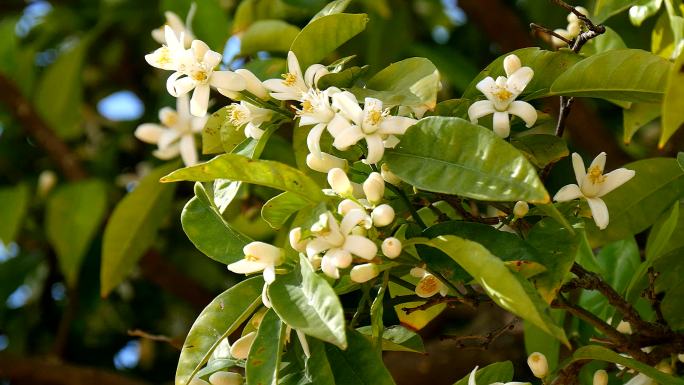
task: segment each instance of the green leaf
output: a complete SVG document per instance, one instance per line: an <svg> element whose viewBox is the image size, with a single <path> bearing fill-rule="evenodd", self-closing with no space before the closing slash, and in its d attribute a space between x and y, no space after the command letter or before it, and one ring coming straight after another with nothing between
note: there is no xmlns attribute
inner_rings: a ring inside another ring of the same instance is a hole
<svg viewBox="0 0 684 385"><path fill-rule="evenodd" d="M483 289L490 298L501 307L531 322L545 332L555 337L565 344L569 344L562 328L558 327L546 312L548 307L529 282L519 277L508 269L501 259L494 256L480 244L450 235L445 235L432 239L424 244L437 248L447 254L469 273Z"/></svg>
<svg viewBox="0 0 684 385"><path fill-rule="evenodd" d="M527 242L536 249L539 257L539 261L548 269L534 279L536 286L547 303L551 303L556 296L567 274L569 273L575 259L580 241L580 230L572 232L561 225L552 218L545 218L535 224L528 234Z"/></svg>
<svg viewBox="0 0 684 385"><path fill-rule="evenodd" d="M581 60L581 56L575 54L569 50L549 51L543 50L537 47L531 47L516 50L510 53L500 56L485 68L470 84L464 93L462 97L474 100L485 98L481 92L475 88L477 83L488 76L495 78L499 76L505 76L505 72L503 68L503 62L506 56L514 54L520 58L522 65L532 68L534 72L534 76L521 95L525 100L529 100L538 98L548 96L551 85L555 80L575 64Z"/></svg>
<svg viewBox="0 0 684 385"><path fill-rule="evenodd" d="M298 195L290 192L284 192L268 200L262 208L261 213L264 220L269 223L269 225L275 229L281 228L290 217L299 210L312 206L310 202Z"/></svg>
<svg viewBox="0 0 684 385"><path fill-rule="evenodd" d="M457 117L465 119L468 119L468 114L467 112L469 107L472 103L472 101L468 99L464 99L453 99L445 100L440 102L436 105L434 110L427 113L428 116L438 116Z"/></svg>
<svg viewBox="0 0 684 385"><path fill-rule="evenodd" d="M384 329L382 337L382 351L394 351L420 353L426 353L422 338L418 334L407 328L401 325L394 325ZM355 329L360 333L370 337L372 334L372 326L365 326Z"/></svg>
<svg viewBox="0 0 684 385"><path fill-rule="evenodd" d="M212 202L204 188L199 182L195 184L195 196L186 204L181 214L181 222L184 231L196 248L209 257L226 265L238 261L244 256L242 250L245 245L251 242L250 238L232 228L223 218L217 208Z"/></svg>
<svg viewBox="0 0 684 385"><path fill-rule="evenodd" d="M602 198L606 203L610 216L610 222L607 228L599 231L591 219L584 220L592 247L597 247L610 242L626 238L643 231L653 224L662 213L684 194L684 172L673 158L653 158L633 162L623 167L636 171L636 175L626 183Z"/></svg>
<svg viewBox="0 0 684 385"><path fill-rule="evenodd" d="M324 343L315 339L307 339L311 356L306 358L305 371L306 376L311 380L310 384L323 385L335 385L335 381L333 373L328 360Z"/></svg>
<svg viewBox="0 0 684 385"><path fill-rule="evenodd" d="M347 349L343 350L331 345L326 345L326 351L335 379L335 383L339 385L365 384L382 385L393 385L395 384L389 372L385 366L380 355L377 354L370 341L358 332L350 329L347 334L349 345Z"/></svg>
<svg viewBox="0 0 684 385"><path fill-rule="evenodd" d="M560 75L552 85L550 90L552 94L571 96L603 98L637 102L645 102L649 103L658 102L662 99L664 93L671 64L667 60L643 50L633 49L621 49L597 54L584 59Z"/></svg>
<svg viewBox="0 0 684 385"><path fill-rule="evenodd" d="M101 296L105 296L125 278L143 254L154 242L157 231L169 208L173 197L174 187L159 183L159 178L177 167L178 163L174 162L156 168L143 178L134 190L128 194L118 203L108 221L104 233L102 251L102 262L100 274L101 288Z"/></svg>
<svg viewBox="0 0 684 385"><path fill-rule="evenodd" d="M670 211L663 214L658 222L652 227L647 240L645 252L646 259L652 261L659 257L665 250L665 248L673 235L678 222L680 202L675 202Z"/></svg>
<svg viewBox="0 0 684 385"><path fill-rule="evenodd" d="M627 46L619 35L614 30L609 27L605 27L606 32L588 41L582 48L581 53L590 56L595 54L618 49L625 49Z"/></svg>
<svg viewBox="0 0 684 385"><path fill-rule="evenodd" d="M294 168L278 162L263 160L255 160L236 154L222 154L205 163L177 170L162 178L161 182L193 181L208 182L217 179L226 179L270 187L291 192L313 203L323 201L325 197L319 186L304 173Z"/></svg>
<svg viewBox="0 0 684 385"><path fill-rule="evenodd" d="M502 382L507 383L513 379L514 371L513 365L511 361L507 361L503 362L496 362L478 370L475 375L475 380L477 384L492 384L496 382ZM454 385L468 385L470 374L455 383Z"/></svg>
<svg viewBox="0 0 684 385"><path fill-rule="evenodd" d="M662 106L662 130L658 146L662 148L673 134L684 124L684 90L682 86L684 83L684 50L679 56L670 70Z"/></svg>
<svg viewBox="0 0 684 385"><path fill-rule="evenodd" d="M675 37L672 30L669 16L667 12L663 12L658 18L656 24L653 29L651 39L651 52L667 59L671 58L674 51L675 41Z"/></svg>
<svg viewBox="0 0 684 385"><path fill-rule="evenodd" d="M82 76L82 67L92 38L87 37L82 39L70 50L60 53L59 57L47 68L38 82L34 101L37 109L40 114L59 137L66 139L74 139L81 135L83 131L82 119L83 87L81 82Z"/></svg>
<svg viewBox="0 0 684 385"><path fill-rule="evenodd" d="M663 315L669 326L676 330L680 330L684 329L684 312L681 311L684 309L684 284L682 283L681 276L684 272L684 264L681 257L684 252L684 247L680 247L672 250L654 261L653 266L658 275L655 282L655 289L657 293L664 293L661 303L661 308Z"/></svg>
<svg viewBox="0 0 684 385"><path fill-rule="evenodd" d="M664 373L648 365L633 359L625 357L606 348L594 345L588 345L580 348L575 351L572 357L572 361L585 360L599 360L619 364L644 374L659 383L671 385L684 385L684 380Z"/></svg>
<svg viewBox="0 0 684 385"><path fill-rule="evenodd" d="M325 279L317 275L306 257L300 256L299 268L287 275L278 277L268 288L268 294L271 300L273 308L283 321L293 328L300 330L306 334L336 345L343 349L347 348L347 340L345 332L345 322L343 310L338 297Z"/></svg>
<svg viewBox="0 0 684 385"><path fill-rule="evenodd" d="M319 79L317 84L319 89L326 89L330 87L346 88L351 87L355 84L355 82L367 72L370 67L366 65L362 67L354 66L343 70L339 72L332 72L323 76Z"/></svg>
<svg viewBox="0 0 684 385"><path fill-rule="evenodd" d="M311 65L318 63L333 51L365 29L368 19L367 14L349 14L339 13L337 14L332 14L315 19L302 29L293 42L290 48L296 55L303 71Z"/></svg>
<svg viewBox="0 0 684 385"><path fill-rule="evenodd" d="M550 163L554 163L569 155L569 151L565 140L554 135L544 134L532 134L518 137L511 139L511 144L521 151L533 165L541 169Z"/></svg>
<svg viewBox="0 0 684 385"><path fill-rule="evenodd" d="M335 0L330 2L313 17L310 21L313 21L325 16L341 13L345 10L351 1L352 0Z"/></svg>
<svg viewBox="0 0 684 385"><path fill-rule="evenodd" d="M367 97L372 97L382 100L386 108L398 105L422 107L430 109L434 108L436 104L436 96L440 86L439 79L439 72L436 67L430 60L420 57L412 57L392 64L377 73L369 80L364 88L355 87L350 90L360 99Z"/></svg>
<svg viewBox="0 0 684 385"><path fill-rule="evenodd" d="M279 52L288 52L291 45L301 30L297 27L281 20L259 20L250 25L242 36L240 50L240 55L249 55L254 54L260 51Z"/></svg>
<svg viewBox="0 0 684 385"><path fill-rule="evenodd" d="M201 313L192 325L181 350L175 377L175 385L187 385L193 377L208 360L210 356L221 340L227 337L240 326L261 303L261 296L263 281L259 276L238 283L215 298Z"/></svg>
<svg viewBox="0 0 684 385"><path fill-rule="evenodd" d="M550 371L554 370L558 364L560 353L560 342L556 339L543 332L533 324L527 321L523 321L523 336L524 338L525 350L528 356L533 353L536 352L542 353L547 359ZM556 309L551 309L551 317L559 324L563 324L564 311Z"/></svg>
<svg viewBox="0 0 684 385"><path fill-rule="evenodd" d="M597 0L594 9L592 20L595 23L601 23L610 17L626 10L633 5L634 5L640 2L636 0L624 1L626 0Z"/></svg>
<svg viewBox="0 0 684 385"><path fill-rule="evenodd" d="M46 235L55 249L57 255L60 268L68 284L73 287L76 283L83 259L93 238L100 227L107 208L107 186L100 180L88 180L61 186L51 195L46 207Z"/></svg>
<svg viewBox="0 0 684 385"><path fill-rule="evenodd" d="M245 368L246 372L246 381L247 385L252 385L277 384L282 350L285 343L286 333L286 326L271 308L264 316L261 322L255 338L250 349Z"/></svg>
<svg viewBox="0 0 684 385"><path fill-rule="evenodd" d="M481 200L500 201L516 201L520 200L536 203L549 202L549 197L534 168L517 149L497 136L492 131L459 118L435 117L427 117L408 129L397 147L385 153L385 158L390 168L398 177L419 189L435 192L452 194Z"/></svg>
<svg viewBox="0 0 684 385"><path fill-rule="evenodd" d="M632 103L632 105L628 108L623 109L623 139L625 143L630 143L633 136L639 129L660 116L661 114L661 103Z"/></svg>
<svg viewBox="0 0 684 385"><path fill-rule="evenodd" d="M223 124L228 121L227 116L228 112L227 107L223 107L210 115L202 131L202 154L213 154L226 152L222 146L221 135L221 129Z"/></svg>
<svg viewBox="0 0 684 385"><path fill-rule="evenodd" d="M20 184L13 187L8 187L0 189L0 242L6 245L15 240L20 229L22 222L27 211L30 197L28 186L24 184Z"/></svg>
<svg viewBox="0 0 684 385"><path fill-rule="evenodd" d="M204 0L196 3L196 9L192 24L192 29L198 38L204 41L215 51L222 52L227 38L227 32L229 29L229 20L219 0ZM188 11L190 8L190 2L188 2Z"/></svg>

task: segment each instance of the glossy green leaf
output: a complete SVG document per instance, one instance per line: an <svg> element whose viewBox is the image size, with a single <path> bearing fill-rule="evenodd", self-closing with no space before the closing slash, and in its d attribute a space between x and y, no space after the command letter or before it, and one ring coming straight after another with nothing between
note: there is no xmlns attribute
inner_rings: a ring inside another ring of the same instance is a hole
<svg viewBox="0 0 684 385"><path fill-rule="evenodd" d="M133 191L129 193L118 203L108 221L104 233L102 249L102 261L100 274L101 288L101 295L105 296L113 289L126 277L142 255L154 242L159 227L169 208L173 197L174 187L159 183L159 178L177 167L178 163L174 162L159 167L153 170L143 178Z"/></svg>
<svg viewBox="0 0 684 385"><path fill-rule="evenodd" d="M318 81L317 85L319 89L326 89L330 87L347 88L353 86L357 80L365 74L368 70L370 66L357 67L359 66L353 66L338 72L331 72L321 77Z"/></svg>
<svg viewBox="0 0 684 385"><path fill-rule="evenodd" d="M290 217L296 212L307 207L311 207L311 202L310 202L298 195L290 192L284 192L272 198L263 205L261 215L268 224L275 229L281 228Z"/></svg>
<svg viewBox="0 0 684 385"><path fill-rule="evenodd" d="M552 94L572 96L604 98L636 102L658 103L663 97L671 64L667 60L643 50L633 49L620 49L597 54L584 59L570 68L558 77L552 85L550 90Z"/></svg>
<svg viewBox="0 0 684 385"><path fill-rule="evenodd" d="M560 353L560 342L556 339L543 332L533 324L527 321L523 321L523 333L525 348L525 350L528 356L533 353L536 352L542 353L547 359L550 371L553 371L558 365ZM550 313L551 317L559 324L563 324L563 320L565 313L564 311L556 309L552 309Z"/></svg>
<svg viewBox="0 0 684 385"><path fill-rule="evenodd" d="M665 293L660 305L664 317L670 327L676 330L680 330L684 329L684 298L684 283L682 283L681 277L684 272L684 265L681 258L684 252L684 245L661 256L653 264L654 269L658 274L654 287L657 293Z"/></svg>
<svg viewBox="0 0 684 385"><path fill-rule="evenodd" d="M46 207L46 234L57 255L60 268L69 286L74 286L78 278L80 268L91 241L101 226L107 207L107 186L100 180L87 180L61 186L51 195Z"/></svg>
<svg viewBox="0 0 684 385"><path fill-rule="evenodd" d="M640 3L640 1L636 0L597 0L595 4L593 15L591 19L594 23L601 23L610 17L626 10L633 5Z"/></svg>
<svg viewBox="0 0 684 385"><path fill-rule="evenodd" d="M511 139L511 144L521 151L527 158L530 162L540 169L551 163L554 163L569 155L569 151L565 140L554 135L544 134L532 134L518 137Z"/></svg>
<svg viewBox="0 0 684 385"><path fill-rule="evenodd" d="M572 361L583 360L599 360L619 364L644 374L661 384L676 385L684 385L684 379L676 378L670 375L664 373L648 365L633 359L625 357L606 348L601 346L589 345L577 349L572 356Z"/></svg>
<svg viewBox="0 0 684 385"><path fill-rule="evenodd" d="M421 336L413 331L401 325L394 325L384 329L382 337L382 351L395 351L421 353L426 353L425 348ZM371 326L365 326L355 329L360 333L370 337L372 336Z"/></svg>
<svg viewBox="0 0 684 385"><path fill-rule="evenodd" d="M330 385L336 385L334 377L326 352L326 344L318 340L309 338L307 341L311 353L310 357L306 358L305 371L306 376L311 379L311 384Z"/></svg>
<svg viewBox="0 0 684 385"><path fill-rule="evenodd" d="M184 231L195 247L210 258L227 265L242 259L244 255L242 249L251 239L233 228L225 221L201 184L197 183L195 187L195 195L185 206L181 214L181 223Z"/></svg>
<svg viewBox="0 0 684 385"><path fill-rule="evenodd" d="M316 20L322 17L334 14L342 13L347 7L352 0L335 0L330 2L314 16L311 20L312 21Z"/></svg>
<svg viewBox="0 0 684 385"><path fill-rule="evenodd" d="M460 99L451 99L442 101L438 103L433 111L429 111L426 115L431 116L435 116L458 117L464 119L468 119L468 109L472 102L471 100L462 98Z"/></svg>
<svg viewBox="0 0 684 385"><path fill-rule="evenodd" d="M435 192L453 194L476 199L495 201L516 201L520 200L538 203L549 202L549 197L534 168L517 149L497 136L492 131L459 118L428 117L409 128L397 147L385 153L385 158L390 168L398 177L419 189Z"/></svg>
<svg viewBox="0 0 684 385"><path fill-rule="evenodd" d="M626 238L645 230L655 222L659 216L684 194L684 171L678 165L676 160L671 158L654 158L637 161L626 165L623 167L636 171L636 176L626 183L602 198L607 205L610 217L608 228L599 231L591 219L584 220L588 236L593 247L597 247L606 243Z"/></svg>
<svg viewBox="0 0 684 385"><path fill-rule="evenodd" d="M506 56L514 54L520 58L522 65L532 68L534 72L534 76L521 95L522 99L529 100L547 96L552 83L560 76L575 64L581 60L581 56L575 54L568 50L550 51L543 50L537 47L519 49L499 57L486 67L470 84L462 96L465 98L475 100L484 98L481 92L475 88L476 84L485 77L490 76L496 79L499 76L505 76L505 72L503 68L503 62Z"/></svg>
<svg viewBox="0 0 684 385"><path fill-rule="evenodd" d="M241 40L240 51L241 55L249 55L254 54L260 51L279 52L288 52L292 43L301 30L297 27L281 20L259 20L249 26L242 36Z"/></svg>
<svg viewBox="0 0 684 385"><path fill-rule="evenodd" d="M202 154L216 154L225 152L221 142L221 128L224 123L228 122L227 115L228 114L227 107L223 107L210 115L202 131Z"/></svg>
<svg viewBox="0 0 684 385"><path fill-rule="evenodd" d="M207 43L214 51L222 52L224 46L227 39L227 32L229 29L229 21L220 0L204 0L197 3L192 25L192 30L196 35L200 39ZM188 4L188 11L191 6Z"/></svg>
<svg viewBox="0 0 684 385"><path fill-rule="evenodd" d="M556 325L547 313L548 307L530 283L510 271L505 265L502 260L496 257L480 244L450 235L444 235L428 241L426 245L437 248L447 254L469 273L482 288L490 298L501 307L531 322L545 332L555 337L568 346L567 338L562 328Z"/></svg>
<svg viewBox="0 0 684 385"><path fill-rule="evenodd" d="M651 261L657 258L661 255L674 233L680 215L679 210L680 206L679 202L675 202L671 209L664 213L652 228L647 239L645 254L646 254L646 259Z"/></svg>
<svg viewBox="0 0 684 385"><path fill-rule="evenodd" d="M394 385L394 382L389 372L385 366L380 355L373 348L371 342L358 332L354 330L348 330L347 337L349 345L347 349L343 350L331 345L326 345L326 351L335 379L336 385L370 384L377 385Z"/></svg>
<svg viewBox="0 0 684 385"><path fill-rule="evenodd" d="M339 13L320 17L310 23L302 29L293 42L290 48L297 56L300 66L304 69L313 64L318 63L340 46L364 30L368 20L367 14L349 14Z"/></svg>
<svg viewBox="0 0 684 385"><path fill-rule="evenodd" d="M514 371L513 365L511 361L506 361L502 362L498 362L491 364L476 371L475 378L475 382L478 384L492 384L498 382L507 383L513 379ZM470 374L455 383L454 385L468 385Z"/></svg>
<svg viewBox="0 0 684 385"><path fill-rule="evenodd" d="M0 262L0 302L4 304L12 293L16 291L19 286L26 282L27 278L31 276L31 273L35 271L42 266L43 260L42 255L25 253L18 255ZM0 317L4 317L4 313L10 307L3 307L0 311Z"/></svg>
<svg viewBox="0 0 684 385"><path fill-rule="evenodd" d="M347 340L345 332L345 322L343 310L339 299L332 288L325 279L317 275L308 260L300 255L299 268L287 275L278 277L268 288L268 293L274 310L286 324L301 331L306 334L336 345L344 349L347 345Z"/></svg>
<svg viewBox="0 0 684 385"><path fill-rule="evenodd" d="M162 182L192 181L208 182L217 179L226 179L270 187L294 193L311 202L319 202L325 199L320 187L304 173L294 168L275 161L255 160L236 154L222 154L205 163L177 170L161 179Z"/></svg>
<svg viewBox="0 0 684 385"><path fill-rule="evenodd" d="M255 338L250 349L245 368L246 372L246 385L263 385L277 383L282 350L286 339L286 326L271 308L264 316L261 322Z"/></svg>
<svg viewBox="0 0 684 385"><path fill-rule="evenodd" d="M684 51L679 56L670 70L662 106L662 130L658 146L662 148L673 134L684 124L684 87L681 86L684 84Z"/></svg>
<svg viewBox="0 0 684 385"><path fill-rule="evenodd" d="M597 37L590 40L582 47L581 53L588 56L612 50L628 48L619 34L609 27L605 27L607 31Z"/></svg>
<svg viewBox="0 0 684 385"><path fill-rule="evenodd" d="M662 12L658 18L656 24L653 29L651 39L651 52L664 58L669 59L674 51L675 39L670 22L670 18L667 12Z"/></svg>
<svg viewBox="0 0 684 385"><path fill-rule="evenodd" d="M208 360L210 356L221 340L227 337L240 326L261 303L261 296L263 281L259 276L238 283L215 298L200 314L193 324L186 338L181 351L175 377L175 385L187 385L194 376Z"/></svg>
<svg viewBox="0 0 684 385"><path fill-rule="evenodd" d="M15 186L2 188L0 190L0 241L6 245L15 240L19 232L22 222L27 211L30 197L28 186L24 184L20 184Z"/></svg>
<svg viewBox="0 0 684 385"><path fill-rule="evenodd" d="M629 108L623 109L623 139L625 143L630 143L633 136L639 129L657 118L661 115L661 103L633 103Z"/></svg>

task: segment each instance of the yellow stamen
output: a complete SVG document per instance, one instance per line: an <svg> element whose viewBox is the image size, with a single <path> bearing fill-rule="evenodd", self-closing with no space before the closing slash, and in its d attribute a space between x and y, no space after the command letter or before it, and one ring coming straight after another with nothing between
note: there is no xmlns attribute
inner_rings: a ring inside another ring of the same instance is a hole
<svg viewBox="0 0 684 385"><path fill-rule="evenodd" d="M380 121L383 115L381 111L378 109L374 109L368 112L366 119L366 121L372 125L377 125Z"/></svg>
<svg viewBox="0 0 684 385"><path fill-rule="evenodd" d="M593 166L589 168L588 173L587 175L590 181L594 184L599 184L604 182L606 178L603 174L601 169L597 166Z"/></svg>
<svg viewBox="0 0 684 385"><path fill-rule="evenodd" d="M251 262L255 262L259 261L259 258L255 256L251 255L245 255L244 259Z"/></svg>
<svg viewBox="0 0 684 385"><path fill-rule="evenodd" d="M283 82L286 86L293 86L296 82L297 79L295 75L291 73L287 73L282 75L283 79L284 79Z"/></svg>
<svg viewBox="0 0 684 385"><path fill-rule="evenodd" d="M513 94L505 88L501 88L496 91L492 94L495 96L500 100L503 101L509 99Z"/></svg>
<svg viewBox="0 0 684 385"><path fill-rule="evenodd" d="M192 79L198 82L203 82L207 80L208 78L208 74L203 70L196 70L198 71L193 71L190 76L191 76Z"/></svg>
<svg viewBox="0 0 684 385"><path fill-rule="evenodd" d="M435 276L431 275L427 275L419 282L419 286L423 289L422 290L429 293L437 290L440 283L438 279Z"/></svg>
<svg viewBox="0 0 684 385"><path fill-rule="evenodd" d="M229 108L229 113L228 118L231 123L235 126L239 126L243 124L247 119L247 115L244 111L237 107L233 106L232 106L230 107Z"/></svg>

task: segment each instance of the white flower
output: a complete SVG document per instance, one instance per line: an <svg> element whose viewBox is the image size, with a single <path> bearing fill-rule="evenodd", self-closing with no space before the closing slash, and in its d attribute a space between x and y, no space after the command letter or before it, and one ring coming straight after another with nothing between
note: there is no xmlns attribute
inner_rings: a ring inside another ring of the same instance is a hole
<svg viewBox="0 0 684 385"><path fill-rule="evenodd" d="M244 259L235 262L228 265L228 269L234 273L243 274L249 274L263 271L264 281L268 284L272 283L275 279L275 266L280 265L283 261L282 249L263 242L252 242L243 247Z"/></svg>
<svg viewBox="0 0 684 385"><path fill-rule="evenodd" d="M472 123L477 123L478 119L489 114L493 114L493 130L498 136L505 138L509 136L510 130L509 114L516 115L525 121L527 127L532 127L537 120L537 113L534 107L527 102L515 100L531 80L534 74L533 70L529 67L521 67L520 59L515 55L508 55L504 60L504 67L507 77L500 76L495 80L491 77L487 77L476 84L476 88L486 96L487 100L477 101L469 107L468 114Z"/></svg>
<svg viewBox="0 0 684 385"><path fill-rule="evenodd" d="M346 169L348 165L346 160L324 152L321 152L317 154L312 153L308 154L306 158L306 162L307 166L313 170L320 172L326 173L330 171L331 169L336 168Z"/></svg>
<svg viewBox="0 0 684 385"><path fill-rule="evenodd" d="M607 207L604 201L600 198L607 194L631 179L635 175L635 171L623 168L617 169L607 174L603 175L606 158L606 153L602 152L595 158L585 173L584 163L580 155L576 153L572 153L572 161L575 175L578 184L572 184L565 186L558 191L554 197L554 201L563 202L579 198L585 198L589 205L593 217L596 224L599 229L605 229L609 222L609 215Z"/></svg>
<svg viewBox="0 0 684 385"><path fill-rule="evenodd" d="M351 196L353 192L353 188L351 183L349 179L344 170L340 168L334 168L329 171L327 176L327 180L333 191L337 194L342 197L347 197Z"/></svg>
<svg viewBox="0 0 684 385"><path fill-rule="evenodd" d="M548 375L549 368L547 359L544 354L537 352L533 352L528 358L527 362L534 376L538 378L542 379Z"/></svg>
<svg viewBox="0 0 684 385"><path fill-rule="evenodd" d="M420 278L415 291L418 296L422 298L428 298L438 293L445 297L448 292L448 288L436 277L422 268L418 267L415 267L410 270L410 273L413 277Z"/></svg>
<svg viewBox="0 0 684 385"><path fill-rule="evenodd" d="M243 377L239 373L224 371L218 371L209 376L209 383L212 385L239 385L243 384Z"/></svg>
<svg viewBox="0 0 684 385"><path fill-rule="evenodd" d="M206 114L210 92L210 86L231 91L243 91L246 86L246 81L242 76L230 71L214 71L215 67L221 62L222 55L209 49L205 42L194 40L189 50L185 51L179 60L177 71L167 79L167 89L170 94L177 97L193 90L191 101L191 113L196 116L202 116Z"/></svg>
<svg viewBox="0 0 684 385"><path fill-rule="evenodd" d="M604 370L596 370L593 377L592 385L608 385L608 375L606 371Z"/></svg>
<svg viewBox="0 0 684 385"><path fill-rule="evenodd" d="M386 204L382 204L374 208L371 213L371 216L373 223L376 227L383 227L389 225L394 219L395 215L395 211L390 205Z"/></svg>
<svg viewBox="0 0 684 385"><path fill-rule="evenodd" d="M249 92L260 99L265 100L270 99L269 93L263 85L261 81L250 71L246 69L238 69L234 72L239 75L244 79L245 83L245 90ZM241 96L239 92L230 90L223 88L218 88L219 93L231 99L236 100L241 100Z"/></svg>
<svg viewBox="0 0 684 385"><path fill-rule="evenodd" d="M144 142L158 145L158 149L153 152L156 157L162 159L172 159L180 154L186 166L191 166L197 163L198 157L195 142L195 134L201 132L206 122L208 117L195 117L190 114L187 96L182 96L177 99L177 110L168 107L162 108L159 112L159 119L162 125L149 123L142 124L138 126L135 132L135 136Z"/></svg>
<svg viewBox="0 0 684 385"><path fill-rule="evenodd" d="M583 24L583 23L575 14L571 12L567 17L568 25L566 29L557 29L553 31L562 36L568 40L572 40L580 34ZM552 36L552 44L556 47L561 47L566 45L567 43L560 39ZM588 10L583 7L575 7L576 10L585 15L589 15Z"/></svg>
<svg viewBox="0 0 684 385"><path fill-rule="evenodd" d="M315 64L307 68L303 77L298 60L294 52L290 51L287 58L288 68L288 73L282 75L282 79L270 79L263 82L264 86L271 91L271 97L280 100L295 100L299 101L311 88L315 88L318 79L329 72L326 67L320 64Z"/></svg>
<svg viewBox="0 0 684 385"><path fill-rule="evenodd" d="M170 11L165 11L165 17L166 21L165 25L153 30L151 34L154 40L160 44L164 44L167 42L165 29L168 27L178 36L184 36L184 44L189 46L194 39L195 39L192 33L178 15Z"/></svg>
<svg viewBox="0 0 684 385"><path fill-rule="evenodd" d="M402 249L402 245L400 240L394 237L389 237L382 241L381 248L383 254L387 257L391 259L397 258L401 253Z"/></svg>
<svg viewBox="0 0 684 385"><path fill-rule="evenodd" d="M415 119L398 116L390 116L388 109L383 110L383 105L380 100L373 98L365 98L363 110L354 95L347 91L332 94L333 105L348 121L345 128L330 133L334 136L333 146L339 150L345 150L365 138L369 152L363 163L372 164L377 163L383 156L385 147L396 145L396 141L384 142L391 136L404 134L409 127L416 123Z"/></svg>
<svg viewBox="0 0 684 385"><path fill-rule="evenodd" d="M163 29L164 33L164 41L161 42L163 45L152 53L145 55L145 59L151 66L166 70L178 70L179 62L185 51L185 37L183 32L179 32L178 36L170 26L166 25Z"/></svg>
<svg viewBox="0 0 684 385"><path fill-rule="evenodd" d="M257 332L253 331L243 336L233 343L230 349L230 354L233 358L241 360L247 359L251 347L253 343Z"/></svg>
<svg viewBox="0 0 684 385"><path fill-rule="evenodd" d="M307 244L306 249L307 257L311 260L325 252L321 261L321 269L327 275L333 278L339 278L339 268L348 268L352 262L352 254L367 260L372 260L377 252L377 247L369 238L351 233L357 225L361 225L366 228L370 228L370 219L365 211L360 209L353 209L348 212L339 225L330 212L321 215L320 220L310 229L316 237Z"/></svg>
<svg viewBox="0 0 684 385"><path fill-rule="evenodd" d="M244 130L245 136L259 140L264 132L260 127L263 123L271 120L273 115L273 110L258 107L250 103L243 101L239 103L234 103L227 107L228 119L233 126L237 128L244 126Z"/></svg>
<svg viewBox="0 0 684 385"><path fill-rule="evenodd" d="M354 266L351 270L350 275L351 280L358 283L363 283L368 281L378 276L380 272L376 264L372 263L366 263Z"/></svg>
<svg viewBox="0 0 684 385"><path fill-rule="evenodd" d="M363 185L363 190L367 200L372 204L377 204L383 199L385 187L385 183L380 173L372 172L364 182Z"/></svg>
<svg viewBox="0 0 684 385"><path fill-rule="evenodd" d="M476 374L478 367L476 366L470 374L469 377L468 385L478 385L475 380ZM506 383L497 382L490 384L488 384L489 385L529 385L529 383L517 382L510 382ZM487 384L480 384L483 385L487 385Z"/></svg>
<svg viewBox="0 0 684 385"><path fill-rule="evenodd" d="M363 210L366 208L359 203L351 199L343 199L338 205L338 211L337 209L338 214L345 216L350 210L355 209L359 209Z"/></svg>
<svg viewBox="0 0 684 385"><path fill-rule="evenodd" d="M323 152L321 151L320 144L321 137L326 128L333 136L345 128L349 124L342 115L336 113L333 109L330 102L330 95L340 91L336 88L332 88L322 91L312 88L308 92L304 93L301 99L301 108L296 111L299 121L300 126L314 125L309 132L307 136L307 146L310 153L321 156Z"/></svg>
<svg viewBox="0 0 684 385"><path fill-rule="evenodd" d="M529 206L526 202L522 201L518 201L514 206L513 213L516 218L521 218L525 216L529 211Z"/></svg>

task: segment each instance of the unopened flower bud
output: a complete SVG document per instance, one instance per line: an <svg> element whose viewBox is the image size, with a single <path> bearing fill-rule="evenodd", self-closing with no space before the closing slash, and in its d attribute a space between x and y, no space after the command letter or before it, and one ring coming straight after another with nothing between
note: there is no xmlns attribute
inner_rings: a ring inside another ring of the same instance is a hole
<svg viewBox="0 0 684 385"><path fill-rule="evenodd" d="M307 155L306 162L307 166L313 170L320 172L326 173L332 169L336 168L347 169L347 161L341 158L325 153L321 153L318 155L311 153Z"/></svg>
<svg viewBox="0 0 684 385"><path fill-rule="evenodd" d="M529 206L526 202L522 201L518 201L515 205L513 211L514 216L517 218L521 218L525 216L528 212L529 210Z"/></svg>
<svg viewBox="0 0 684 385"><path fill-rule="evenodd" d="M231 346L230 353L233 358L238 359L247 359L249 351L256 336L256 332L253 331L240 338Z"/></svg>
<svg viewBox="0 0 684 385"><path fill-rule="evenodd" d="M382 242L381 249L384 255L389 258L393 259L397 257L401 254L402 249L402 245L400 240L394 237L389 237Z"/></svg>
<svg viewBox="0 0 684 385"><path fill-rule="evenodd" d="M40 173L38 180L38 186L37 190L39 196L43 197L47 196L49 192L50 192L57 182L57 176L53 171L49 170L45 170Z"/></svg>
<svg viewBox="0 0 684 385"><path fill-rule="evenodd" d="M343 197L351 196L353 192L353 188L349 179L345 172L340 168L332 168L328 173L327 179L329 184L335 193Z"/></svg>
<svg viewBox="0 0 684 385"><path fill-rule="evenodd" d="M593 378L593 382L592 385L607 385L608 383L608 375L606 371L604 370L597 370L594 374Z"/></svg>
<svg viewBox="0 0 684 385"><path fill-rule="evenodd" d="M546 358L544 354L537 352L533 352L528 358L527 362L534 376L538 378L542 379L547 376L549 370L548 363Z"/></svg>
<svg viewBox="0 0 684 385"><path fill-rule="evenodd" d="M619 333L631 335L632 334L632 330L631 325L629 322L625 321L621 321L616 328Z"/></svg>
<svg viewBox="0 0 684 385"><path fill-rule="evenodd" d="M306 244L307 244L306 240L302 240L302 231L300 227L296 227L291 230L289 234L289 240L291 247L295 250L299 252L304 252L306 248Z"/></svg>
<svg viewBox="0 0 684 385"><path fill-rule="evenodd" d="M385 181L385 182L389 183L393 185L398 185L401 183L401 179L397 177L394 173L390 171L389 166L385 163L383 163L381 167L381 175Z"/></svg>
<svg viewBox="0 0 684 385"><path fill-rule="evenodd" d="M234 72L238 74L245 80L246 86L246 90L261 99L266 100L271 99L268 91L263 85L261 81L250 71L246 69L238 69Z"/></svg>
<svg viewBox="0 0 684 385"><path fill-rule="evenodd" d="M370 263L363 264L357 265L351 269L350 276L351 280L355 282L360 283L366 282L378 276L379 270L376 264Z"/></svg>
<svg viewBox="0 0 684 385"><path fill-rule="evenodd" d="M512 54L507 56L506 56L504 60L504 68L507 75L509 76L520 68L521 68L521 62L517 55Z"/></svg>
<svg viewBox="0 0 684 385"><path fill-rule="evenodd" d="M383 227L389 225L394 220L395 214L394 210L389 204L383 204L378 206L372 211L371 216L373 223L376 227Z"/></svg>
<svg viewBox="0 0 684 385"><path fill-rule="evenodd" d="M344 199L339 203L338 208L338 213L343 216L347 214L350 210L355 209L362 209L364 208L357 203L350 199Z"/></svg>
<svg viewBox="0 0 684 385"><path fill-rule="evenodd" d="M385 187L385 183L381 175L376 172L372 172L368 177L363 184L363 190L367 200L372 204L377 204L382 200L384 193Z"/></svg>
<svg viewBox="0 0 684 385"><path fill-rule="evenodd" d="M198 377L194 377L189 383L188 385L210 385L209 382L206 381Z"/></svg>
<svg viewBox="0 0 684 385"><path fill-rule="evenodd" d="M243 377L239 373L224 371L219 371L212 374L209 378L209 382L213 385L241 385L243 382Z"/></svg>

